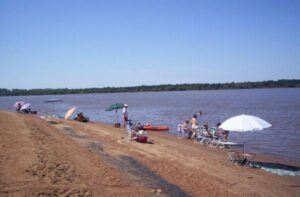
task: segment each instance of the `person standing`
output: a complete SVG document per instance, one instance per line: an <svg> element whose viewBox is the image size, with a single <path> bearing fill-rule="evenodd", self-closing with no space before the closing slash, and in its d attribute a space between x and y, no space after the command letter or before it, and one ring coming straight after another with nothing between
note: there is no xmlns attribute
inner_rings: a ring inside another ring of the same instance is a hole
<svg viewBox="0 0 300 197"><path fill-rule="evenodd" d="M195 113L190 121L191 125L191 128L192 134L191 138L192 140L195 136L196 138L196 134L198 127L198 121L197 116Z"/></svg>
<svg viewBox="0 0 300 197"><path fill-rule="evenodd" d="M123 111L123 128L125 128L128 122L128 105L126 104L124 104Z"/></svg>

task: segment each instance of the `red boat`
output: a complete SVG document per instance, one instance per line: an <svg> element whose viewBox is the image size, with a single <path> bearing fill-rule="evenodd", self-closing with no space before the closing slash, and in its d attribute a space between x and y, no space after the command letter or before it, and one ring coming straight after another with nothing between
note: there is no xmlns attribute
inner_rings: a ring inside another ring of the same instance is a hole
<svg viewBox="0 0 300 197"><path fill-rule="evenodd" d="M142 128L143 130L158 131L168 131L169 129L169 127L168 126L164 126L160 125L158 126L147 124L148 125L143 125Z"/></svg>

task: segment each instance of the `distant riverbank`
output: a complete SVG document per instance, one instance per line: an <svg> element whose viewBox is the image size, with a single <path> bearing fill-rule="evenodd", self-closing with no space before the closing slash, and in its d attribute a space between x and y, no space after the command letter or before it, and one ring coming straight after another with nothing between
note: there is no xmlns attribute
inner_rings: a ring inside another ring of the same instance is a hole
<svg viewBox="0 0 300 197"><path fill-rule="evenodd" d="M300 80L296 79L283 79L275 81L274 80L255 82L242 82L234 83L236 82L226 83L205 83L183 84L179 84L171 85L173 84L155 85L147 85L128 87L113 87L95 88L73 89L64 88L56 89L45 88L45 89L11 89L0 88L0 96L14 96L37 95L47 95L70 94L79 94L102 93L109 93L132 92L147 92L170 91L177 91L200 90L207 90L230 89L242 89L265 88L293 88L300 87Z"/></svg>

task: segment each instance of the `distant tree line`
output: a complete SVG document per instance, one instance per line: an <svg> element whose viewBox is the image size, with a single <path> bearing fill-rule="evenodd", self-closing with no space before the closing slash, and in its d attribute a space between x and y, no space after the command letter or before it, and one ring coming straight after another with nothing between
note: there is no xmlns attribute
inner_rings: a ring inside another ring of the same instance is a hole
<svg viewBox="0 0 300 197"><path fill-rule="evenodd" d="M10 96L33 95L44 95L67 94L77 94L100 93L107 93L130 92L146 92L169 91L176 91L199 90L207 90L230 89L240 89L263 88L293 88L300 87L300 80L294 79L289 80L281 80L273 81L273 80L257 82L245 82L237 83L233 82L229 83L209 83L181 84L171 85L173 84L157 85L146 85L130 87L112 87L96 88L74 89L63 88L61 89L12 89L12 90L4 88L0 89L0 96Z"/></svg>

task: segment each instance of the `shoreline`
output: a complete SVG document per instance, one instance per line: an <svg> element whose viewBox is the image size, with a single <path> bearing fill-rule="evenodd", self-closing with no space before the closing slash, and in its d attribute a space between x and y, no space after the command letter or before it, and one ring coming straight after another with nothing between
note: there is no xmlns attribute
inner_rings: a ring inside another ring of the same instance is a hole
<svg viewBox="0 0 300 197"><path fill-rule="evenodd" d="M287 158L283 158L279 156L272 155L271 153L261 153L253 151L248 152L250 153L254 153L259 159L260 160L264 160L268 162L273 162L285 164L289 165L293 165L299 167L300 167L300 161L296 160L289 159ZM157 137L164 137L170 139L168 140L172 140L180 138L180 139L185 141L188 143L192 143L194 144L193 140L189 139L180 136L179 137L177 133L168 131L147 131L148 133ZM108 126L112 126L112 124L104 122L98 121L92 121L89 123L103 125ZM203 146L200 144L196 144L200 147Z"/></svg>
<svg viewBox="0 0 300 197"><path fill-rule="evenodd" d="M52 119L42 119L36 116L0 111L0 149L0 193L18 196L59 195L106 196L150 196L154 195L165 196L295 196L300 193L300 176L279 176L262 170L236 166L229 162L225 150L200 145L185 139L178 138L172 134L149 132L149 143L144 144L133 141L123 141L125 131L102 123L82 123L68 120ZM257 154L257 160L290 164L283 160L275 160ZM296 166L300 167L298 162Z"/></svg>
<svg viewBox="0 0 300 197"><path fill-rule="evenodd" d="M246 153L252 153L256 155L255 157L257 160L258 161L262 161L275 163L279 163L293 166L298 167L300 167L300 161L287 159L274 156L275 155L267 154L263 154L250 151ZM150 135L153 135L157 137L164 137L168 139L169 140L180 139L178 140L183 141L188 144L194 144L200 148L204 146L203 145L195 143L190 139L180 137L175 134L168 132L163 132L159 133L154 131L149 131ZM211 148L206 146L204 147L210 148L210 149L219 151L224 152L225 155L226 153L226 151L230 149ZM110 125L105 123L100 123L101 124L103 124Z"/></svg>
<svg viewBox="0 0 300 197"><path fill-rule="evenodd" d="M277 156L270 154L272 153L260 153L253 151L249 151L249 153L252 153L256 155L259 159L260 160L264 160L268 162L273 162L286 164L290 165L294 165L298 167L300 167L300 161L290 159L286 158L278 157L280 156L276 157ZM176 133L168 132L157 134L158 133L154 131L150 131L151 133L151 134L164 136L165 134L166 136L170 135L170 139L171 141L172 137L178 138L182 138L178 136L177 137ZM181 139L188 141L186 142L194 143L191 139L183 138ZM98 122L101 124L105 124L109 125L110 124ZM201 146L203 145L199 144L197 145Z"/></svg>

